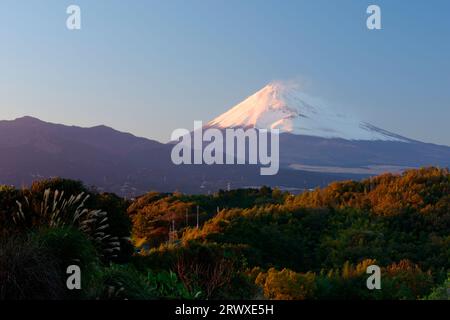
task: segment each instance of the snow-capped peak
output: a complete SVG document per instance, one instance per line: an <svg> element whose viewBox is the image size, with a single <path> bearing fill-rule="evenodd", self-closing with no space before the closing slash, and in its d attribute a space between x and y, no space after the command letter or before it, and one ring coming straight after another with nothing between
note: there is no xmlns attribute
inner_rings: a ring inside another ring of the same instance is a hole
<svg viewBox="0 0 450 320"><path fill-rule="evenodd" d="M302 92L298 85L275 82L266 86L231 109L208 123L207 127L228 128L237 128L278 129L282 132L300 135L306 135L327 138L340 138L350 140L383 140L408 142L408 139L379 128L350 116L338 113L323 102Z"/></svg>

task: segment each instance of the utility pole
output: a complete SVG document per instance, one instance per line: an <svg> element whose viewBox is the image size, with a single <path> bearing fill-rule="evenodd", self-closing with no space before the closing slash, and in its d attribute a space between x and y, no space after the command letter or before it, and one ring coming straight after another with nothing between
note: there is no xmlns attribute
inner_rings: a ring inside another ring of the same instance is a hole
<svg viewBox="0 0 450 320"><path fill-rule="evenodd" d="M199 227L199 207L197 204L197 215L196 213L197 219L197 230Z"/></svg>
<svg viewBox="0 0 450 320"><path fill-rule="evenodd" d="M188 220L188 210L190 209L186 208L186 227L190 226L189 225Z"/></svg>
<svg viewBox="0 0 450 320"><path fill-rule="evenodd" d="M177 238L177 233L175 227L175 220L172 220L172 222L169 228L170 229L169 234L169 243L174 243Z"/></svg>

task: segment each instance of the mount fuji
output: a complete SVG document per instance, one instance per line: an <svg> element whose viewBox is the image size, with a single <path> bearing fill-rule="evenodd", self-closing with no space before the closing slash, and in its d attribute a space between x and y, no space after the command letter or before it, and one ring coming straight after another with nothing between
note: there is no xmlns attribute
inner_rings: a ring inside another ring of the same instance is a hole
<svg viewBox="0 0 450 320"><path fill-rule="evenodd" d="M206 127L212 127L221 129L232 128L280 129L280 161L284 166L293 170L301 170L318 172L359 174L368 175L386 172L398 172L408 168L432 165L449 167L450 161L450 147L420 142L377 127L354 116L340 112L321 100L310 96L301 91L298 85L275 82L266 86L237 105L208 123Z"/></svg>
<svg viewBox="0 0 450 320"><path fill-rule="evenodd" d="M346 114L338 113L318 99L309 96L299 90L297 85L288 85L280 83L271 83L259 91L220 116L208 123L209 127L227 128L238 127L264 129L278 129L283 132L299 135L305 135L326 138L340 138L350 140L374 140L407 142L411 140L381 129Z"/></svg>

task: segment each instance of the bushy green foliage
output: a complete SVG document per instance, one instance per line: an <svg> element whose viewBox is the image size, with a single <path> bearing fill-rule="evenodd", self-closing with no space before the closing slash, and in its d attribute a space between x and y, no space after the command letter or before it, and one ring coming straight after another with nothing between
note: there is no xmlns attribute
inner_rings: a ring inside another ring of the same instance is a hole
<svg viewBox="0 0 450 320"><path fill-rule="evenodd" d="M41 243L34 241L25 235L21 237L13 236L6 238L0 238L0 300L48 300L61 299L65 293L65 283L62 279L59 267L58 262Z"/></svg>
<svg viewBox="0 0 450 320"><path fill-rule="evenodd" d="M200 297L201 293L200 291L191 293L187 289L184 284L180 281L175 273L171 271L166 271L156 272L148 271L147 278L148 283L153 287L156 293L158 298L169 299L189 299L191 300Z"/></svg>
<svg viewBox="0 0 450 320"><path fill-rule="evenodd" d="M129 202L111 193L103 193L94 196L94 200L93 207L100 209L105 212L107 212L108 222L108 227L107 232L118 239L120 251L117 252L117 257L112 260L115 262L119 262L123 263L129 261L129 260L134 252L134 248L131 242L130 236L132 229L132 223L130 217L126 214Z"/></svg>
<svg viewBox="0 0 450 320"><path fill-rule="evenodd" d="M383 286L382 294L384 299L415 300L424 297L429 294L433 287L433 278L431 272L425 272L417 265L407 260L403 260L398 263L394 263L386 267L384 271L384 275L382 284Z"/></svg>
<svg viewBox="0 0 450 320"><path fill-rule="evenodd" d="M156 247L168 240L169 235L169 231L174 223L176 226L185 228L189 226L186 223L186 213L191 213L193 210L193 204L188 202L183 202L172 196L167 196L169 197L154 201L134 213L130 213L133 220L133 233L135 237L141 238L145 238L148 246ZM195 223L193 218L191 216L191 224Z"/></svg>
<svg viewBox="0 0 450 320"><path fill-rule="evenodd" d="M210 299L250 299L254 294L255 288L243 271L245 264L243 253L246 249L244 246L220 245L213 243L203 243L194 241L185 243L182 245L166 245L162 246L157 249L153 249L144 255L135 258L134 263L138 269L143 271L148 269L159 270L172 270L182 282L187 289L191 296Z"/></svg>
<svg viewBox="0 0 450 320"><path fill-rule="evenodd" d="M161 271L157 272L149 270L145 271L139 271L131 265L121 265L113 264L97 271L95 279L97 281L90 287L89 291L92 298L107 300L142 300L165 299L197 299L200 295L200 291L194 295L190 293L174 272L168 271Z"/></svg>
<svg viewBox="0 0 450 320"><path fill-rule="evenodd" d="M14 214L17 210L17 205L16 201L22 197L22 192L12 187L0 185L0 237L5 236L10 236L21 231L18 227L14 222L13 218Z"/></svg>
<svg viewBox="0 0 450 320"><path fill-rule="evenodd" d="M294 206L319 207L330 207L337 208L350 207L369 211L377 215L392 216L415 212L426 215L431 214L435 216L448 216L450 212L450 174L449 169L442 169L432 167L415 170L407 170L402 175L386 174L361 181L352 181L336 182L325 188L301 194L289 199L289 203Z"/></svg>
<svg viewBox="0 0 450 320"><path fill-rule="evenodd" d="M8 291L11 298L36 299L34 298L77 299L93 296L85 290L71 291L66 288L67 268L70 264L81 267L82 286L89 287L93 285L101 273L99 272L110 259L125 261L134 253L129 240L131 229L131 223L126 213L128 202L114 195L89 192L80 182L56 178L34 183L31 188L19 191L9 187L1 187L0 192L0 220L1 236L12 241L2 244L3 255L0 264L0 272L16 285L13 289L10 282L5 282L3 292ZM42 278L34 280L35 272L42 272ZM28 294L21 292L23 288L31 287ZM41 268L46 268L49 272L43 272ZM36 261L32 267L30 261ZM87 203L92 206L88 210ZM59 189L49 189L50 186ZM107 214L106 209L112 212ZM34 287L32 281L36 282Z"/></svg>
<svg viewBox="0 0 450 320"><path fill-rule="evenodd" d="M225 210L211 219L200 229L189 229L184 233L183 240L199 239L226 244L242 244L250 247L252 254L248 256L249 266L288 268L298 272L316 271L340 267L347 261L358 263L365 259L376 259L382 265L387 265L407 259L417 264L424 270L432 269L435 273L441 268L447 271L450 267L449 233L450 227L450 211L440 211L449 205L449 196L446 192L450 184L449 171L431 168L404 173L401 177L389 175L360 182L337 183L325 189L288 198L284 204L240 209ZM376 203L389 202L392 197L399 197L404 192L408 193L398 214L380 214L372 209L371 205L357 205L372 197L370 192L363 189L369 186L372 180L377 181L372 190L383 189L386 182L390 191L377 193L382 199L377 199ZM431 199L425 207L417 202L418 197ZM406 191L404 185L411 186L413 191ZM430 201L438 205L438 208L430 207ZM432 198L428 189L435 190Z"/></svg>
<svg viewBox="0 0 450 320"><path fill-rule="evenodd" d="M97 272L95 283L88 289L89 291L90 298L104 300L151 300L157 298L157 293L155 289L148 281L145 275L137 271L136 269L129 265L120 265L112 264L112 265L102 268Z"/></svg>
<svg viewBox="0 0 450 320"><path fill-rule="evenodd" d="M47 189L54 190L59 190L63 191L67 194L72 195L77 195L81 193L87 194L91 193L84 185L81 181L60 178L56 177L57 178L51 178L33 182L29 190L30 193L37 197L41 197Z"/></svg>
<svg viewBox="0 0 450 320"><path fill-rule="evenodd" d="M429 300L450 300L450 273L448 277L448 278L440 285L433 289L429 296L426 298Z"/></svg>
<svg viewBox="0 0 450 320"><path fill-rule="evenodd" d="M417 266L406 260L392 264L382 269L382 276L381 280L382 290L368 290L366 286L366 268L370 265L377 263L373 260L367 259L356 265L347 262L340 268L328 270L323 270L319 273L298 273L288 269L278 270L272 268L265 272L258 270L252 271L255 282L261 289L265 298L269 299L284 300L327 299L351 300L370 299L407 300L414 300L426 296L431 289L433 282L430 272L424 272Z"/></svg>
<svg viewBox="0 0 450 320"><path fill-rule="evenodd" d="M222 190L213 195L184 195L179 193L169 194L161 194L152 192L139 198L129 207L128 212L133 220L133 233L136 238L143 240L147 247L156 247L168 240L170 230L174 225L180 236L186 228L197 226L197 220L196 211L199 207L199 225L202 225L217 214L217 210L224 210L234 208L249 208L282 203L288 194L284 193L277 189L273 190L263 186L261 189L245 189L226 191Z"/></svg>
<svg viewBox="0 0 450 320"><path fill-rule="evenodd" d="M99 194L89 190L80 182L56 178L33 183L30 189L26 189L14 196L14 207L10 199L4 209L13 212L5 215L4 224L0 215L0 223L14 227L3 228L9 230L17 230L24 232L38 228L69 226L77 228L85 233L95 243L97 248L101 250L102 258L110 261L123 262L129 260L134 250L131 243L131 221L127 213L129 202L115 195L106 193ZM8 190L7 195L11 195L12 191ZM50 189L49 187L62 188L60 189ZM4 199L9 199L5 195Z"/></svg>
<svg viewBox="0 0 450 320"><path fill-rule="evenodd" d="M256 284L260 286L263 289L264 297L273 300L298 300L313 299L316 289L315 278L315 274L311 273L302 274L294 272L288 269L284 269L280 271L271 268L265 273L260 273L256 279Z"/></svg>
<svg viewBox="0 0 450 320"><path fill-rule="evenodd" d="M201 207L204 211L215 213L217 208L223 209L242 208L250 208L256 206L263 206L273 204L281 204L287 198L288 194L287 192L283 192L278 189L274 189L264 186L259 189L239 189L227 191L221 190L212 195L186 195L178 194L177 197L184 202L192 202Z"/></svg>
<svg viewBox="0 0 450 320"><path fill-rule="evenodd" d="M92 283L95 271L99 263L98 253L92 242L84 234L75 228L65 227L63 228L54 228L42 229L36 232L31 238L32 241L41 245L57 264L59 274L62 280L66 275L67 266L76 265L80 267L83 287L89 287ZM76 290L72 291L66 290L66 296L73 298L83 298L84 291L80 292Z"/></svg>

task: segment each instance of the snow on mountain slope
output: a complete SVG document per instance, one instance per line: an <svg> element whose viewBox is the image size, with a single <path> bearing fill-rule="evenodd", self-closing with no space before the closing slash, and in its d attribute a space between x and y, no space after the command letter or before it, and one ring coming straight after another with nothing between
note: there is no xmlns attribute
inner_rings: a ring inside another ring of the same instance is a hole
<svg viewBox="0 0 450 320"><path fill-rule="evenodd" d="M280 131L298 135L305 135L326 138L340 138L350 140L376 140L410 142L410 140L367 123L348 115L339 114L319 100L309 96L300 91L296 85L289 85L281 83L271 83L233 108L208 123L206 127L229 128L238 127L264 129L280 129Z"/></svg>

